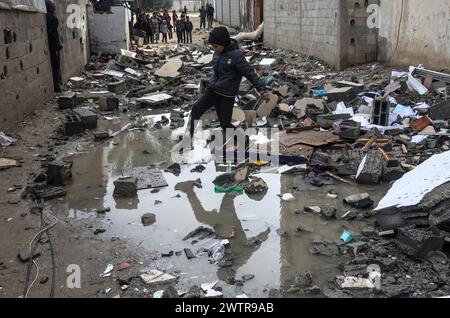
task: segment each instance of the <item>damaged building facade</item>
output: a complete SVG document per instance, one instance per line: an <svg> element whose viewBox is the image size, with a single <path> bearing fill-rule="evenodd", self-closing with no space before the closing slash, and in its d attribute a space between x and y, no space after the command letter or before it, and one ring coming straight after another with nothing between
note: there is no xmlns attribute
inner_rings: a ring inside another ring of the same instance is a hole
<svg viewBox="0 0 450 318"><path fill-rule="evenodd" d="M416 0L406 1L370 0L301 0L297 1L283 0L215 0L216 14L217 21L236 28L254 31L260 23L264 21L264 43L271 47L288 49L316 57L339 69L343 69L349 66L379 61L402 66L417 65L426 62L429 68L444 68L449 65L450 57L450 6L447 0L440 0L427 2Z"/></svg>
<svg viewBox="0 0 450 318"><path fill-rule="evenodd" d="M53 86L47 36L45 10L45 1L29 1L1 0L0 5L0 23L2 38L0 42L0 90L2 94L2 111L0 115L0 128L10 127L38 108L39 104L49 100L53 95ZM87 0L72 1L64 0L58 2L56 14L59 20L59 34L63 49L61 53L61 70L62 80L65 81L70 77L81 73L87 63L89 55L89 45L85 11ZM73 21L75 28L69 28L66 22L73 12L67 10L69 4L77 4L81 11L81 20Z"/></svg>

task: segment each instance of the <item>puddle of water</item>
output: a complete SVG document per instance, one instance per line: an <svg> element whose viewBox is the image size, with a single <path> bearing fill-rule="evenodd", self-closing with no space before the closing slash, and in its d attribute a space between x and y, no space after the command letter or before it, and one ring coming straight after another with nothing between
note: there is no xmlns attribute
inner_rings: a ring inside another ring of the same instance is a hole
<svg viewBox="0 0 450 318"><path fill-rule="evenodd" d="M206 170L201 173L190 173L194 165L184 165L178 177L170 173L163 173L168 185L155 194L149 189L139 191L136 199L117 199L112 196L114 189L113 181L120 177L122 168L147 166L163 162L159 167L163 169L172 164L170 152L181 129L171 131L166 129L125 132L117 136L114 141L98 144L88 153L73 157L73 183L67 187L67 196L63 205L71 218L83 219L95 214L94 209L111 208L111 212L103 216L107 231L103 235L110 237L117 236L132 241L148 250L155 250L165 253L190 248L194 253L200 248L208 248L214 241L206 239L192 246L191 240L183 241L185 235L201 225L212 227L220 234L228 234L234 230L234 237L230 239L231 244L226 256L233 259L233 268L221 268L209 262L206 256L188 260L184 253L157 261L159 269L178 269L181 275L180 289L188 288L193 285L218 280L224 281L229 277L240 279L243 274L254 274L255 278L245 284L242 289L236 290L233 286L222 284L225 296L234 296L243 292L252 297L263 297L268 295L264 288L288 288L294 275L306 271L313 272L313 284L323 287L339 272L336 266L346 258L315 256L308 251L313 240L331 240L337 242L344 229L357 234L368 224L359 222L326 221L316 215L294 214L295 210L314 205L336 207L340 216L349 209L342 204L343 197L368 189L352 187L338 183L320 188L313 187L297 176L263 173L257 175L265 180L269 188L265 196L259 201L251 199L245 194L237 196L214 193L213 181L217 175L226 172L226 168L216 166L214 162L205 164ZM126 120L114 122L103 120L98 122L101 128L116 131L126 124ZM147 228L141 225L141 216L145 213L155 213L157 222ZM292 193L296 200L283 203L277 194ZM314 233L297 233L296 229L299 224L312 228ZM381 198L382 194L376 186L370 192L376 201ZM256 247L250 243L254 237L268 238ZM339 192L339 199L326 198L329 190ZM288 232L288 238L281 238L275 231L280 228ZM201 178L202 188L194 187L193 181ZM163 202L155 205L155 199ZM294 185L299 190L293 191Z"/></svg>

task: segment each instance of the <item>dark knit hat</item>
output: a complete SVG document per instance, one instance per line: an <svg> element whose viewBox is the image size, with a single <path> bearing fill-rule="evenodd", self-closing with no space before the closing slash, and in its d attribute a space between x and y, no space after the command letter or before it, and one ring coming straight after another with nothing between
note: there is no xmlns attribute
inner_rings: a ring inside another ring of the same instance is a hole
<svg viewBox="0 0 450 318"><path fill-rule="evenodd" d="M226 27L216 27L210 32L209 36L208 43L213 44L221 45L226 47L230 45L231 41L229 33Z"/></svg>

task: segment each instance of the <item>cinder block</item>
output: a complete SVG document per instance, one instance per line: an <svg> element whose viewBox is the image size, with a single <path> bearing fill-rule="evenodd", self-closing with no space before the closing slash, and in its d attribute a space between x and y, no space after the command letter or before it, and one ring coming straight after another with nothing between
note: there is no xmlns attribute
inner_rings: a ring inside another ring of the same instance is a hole
<svg viewBox="0 0 450 318"><path fill-rule="evenodd" d="M87 109L79 108L81 109L75 109L74 112L77 116L78 115L82 122L84 130L85 129L93 129L97 128L97 115L91 111Z"/></svg>
<svg viewBox="0 0 450 318"><path fill-rule="evenodd" d="M76 93L72 92L68 92L63 95L58 97L58 105L60 110L74 108L76 105Z"/></svg>

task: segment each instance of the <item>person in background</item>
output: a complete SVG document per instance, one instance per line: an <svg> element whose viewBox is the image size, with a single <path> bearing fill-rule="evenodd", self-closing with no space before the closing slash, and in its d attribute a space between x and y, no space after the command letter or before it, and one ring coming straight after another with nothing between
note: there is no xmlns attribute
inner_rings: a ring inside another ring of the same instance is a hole
<svg viewBox="0 0 450 318"><path fill-rule="evenodd" d="M148 40L146 41L149 43L154 43L154 38L153 31L151 26L150 15L148 14L146 14L145 21L145 32L146 30Z"/></svg>
<svg viewBox="0 0 450 318"><path fill-rule="evenodd" d="M193 24L190 20L189 16L187 16L186 19L186 43L191 43L192 45L192 38Z"/></svg>
<svg viewBox="0 0 450 318"><path fill-rule="evenodd" d="M181 17L180 23L180 27L182 38L182 43L186 44L186 16L183 14Z"/></svg>
<svg viewBox="0 0 450 318"><path fill-rule="evenodd" d="M54 87L54 92L58 93L61 92L60 85L61 81L60 58L60 51L64 48L61 44L59 35L58 30L59 22L55 14L56 8L54 3L48 0L45 2L47 10L46 17L47 27L48 41L52 71Z"/></svg>
<svg viewBox="0 0 450 318"><path fill-rule="evenodd" d="M162 34L162 41L163 43L167 43L169 30L166 20L163 20L160 26L160 31Z"/></svg>
<svg viewBox="0 0 450 318"><path fill-rule="evenodd" d="M182 43L182 33L181 29L182 29L181 23L181 19L178 19L175 23L175 27L177 36L177 40L178 44Z"/></svg>
<svg viewBox="0 0 450 318"><path fill-rule="evenodd" d="M164 10L163 16L163 20L167 22L168 32L168 38L171 39L172 39L172 31L173 27L171 23L171 19L170 15L169 15L167 10Z"/></svg>
<svg viewBox="0 0 450 318"><path fill-rule="evenodd" d="M178 19L179 18L176 12L176 10L173 10L172 13L172 20L175 27L176 23L176 22Z"/></svg>
<svg viewBox="0 0 450 318"><path fill-rule="evenodd" d="M210 32L208 42L214 51L213 64L214 73L212 78L208 83L206 91L193 106L190 117L189 130L191 145L184 145L180 152L187 150L183 147L192 147L192 140L197 122L206 111L213 107L215 107L224 136L226 136L226 129L230 128L235 129L232 123L232 116L235 98L239 91L240 84L243 77L250 81L261 95L262 99L266 101L270 101L270 95L267 87L263 81L259 78L252 67L246 59L244 54L240 51L237 42L231 38L226 27L216 27Z"/></svg>
<svg viewBox="0 0 450 318"><path fill-rule="evenodd" d="M161 19L158 17L157 12L153 12L153 16L151 17L150 22L152 29L155 43L158 43L159 41L159 28L161 23Z"/></svg>
<svg viewBox="0 0 450 318"><path fill-rule="evenodd" d="M214 19L214 14L215 10L212 4L208 3L207 7L206 11L207 10L208 29L208 30L212 28Z"/></svg>
<svg viewBox="0 0 450 318"><path fill-rule="evenodd" d="M137 16L137 20L133 27L133 33L134 35L144 39L145 42L149 41L148 40L148 38L146 30L146 23L145 12L141 11L141 13Z"/></svg>
<svg viewBox="0 0 450 318"><path fill-rule="evenodd" d="M204 6L203 6L199 9L200 15L200 28L201 30L203 25L203 28L206 28L206 20L207 12Z"/></svg>
<svg viewBox="0 0 450 318"><path fill-rule="evenodd" d="M187 12L187 8L185 4L183 11L183 12L186 16Z"/></svg>

